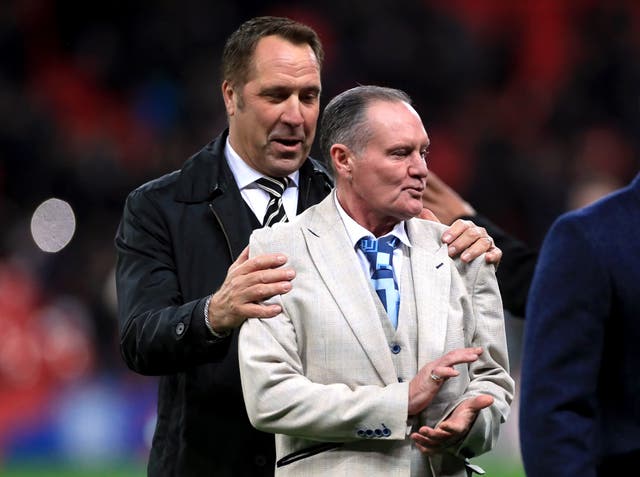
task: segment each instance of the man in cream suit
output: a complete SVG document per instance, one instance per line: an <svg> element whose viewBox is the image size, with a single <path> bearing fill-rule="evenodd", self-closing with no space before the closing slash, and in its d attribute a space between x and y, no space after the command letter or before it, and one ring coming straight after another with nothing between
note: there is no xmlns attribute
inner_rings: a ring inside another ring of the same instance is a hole
<svg viewBox="0 0 640 477"><path fill-rule="evenodd" d="M293 290L270 300L283 308L280 316L267 320L248 320L242 327L239 340L239 357L244 397L250 421L258 429L276 434L277 464L276 475L332 476L464 476L474 468L467 459L491 449L496 440L500 424L506 419L515 386L509 375L502 306L493 266L479 258L468 264L449 258L440 238L445 226L417 218L422 212L422 194L426 184L429 138L407 95L397 90L373 86L360 86L335 97L325 109L321 127L323 153L331 158L336 177L336 189L329 197L289 222L253 232L250 244L250 254L283 253L296 274ZM395 249L379 261L392 277L372 282L378 275L367 259L367 247L359 247L363 238L369 244L390 235ZM375 292L384 281L388 291Z"/></svg>

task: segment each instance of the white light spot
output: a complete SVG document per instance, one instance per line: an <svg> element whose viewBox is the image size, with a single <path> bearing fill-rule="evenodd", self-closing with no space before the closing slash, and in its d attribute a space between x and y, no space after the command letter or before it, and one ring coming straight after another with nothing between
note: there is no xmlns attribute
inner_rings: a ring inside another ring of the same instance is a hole
<svg viewBox="0 0 640 477"><path fill-rule="evenodd" d="M72 207L66 202L57 198L52 198L45 201L36 208L31 220L31 230L32 236L37 246L42 250L46 252L55 253L63 249L69 243L75 232L76 224L75 216Z"/></svg>

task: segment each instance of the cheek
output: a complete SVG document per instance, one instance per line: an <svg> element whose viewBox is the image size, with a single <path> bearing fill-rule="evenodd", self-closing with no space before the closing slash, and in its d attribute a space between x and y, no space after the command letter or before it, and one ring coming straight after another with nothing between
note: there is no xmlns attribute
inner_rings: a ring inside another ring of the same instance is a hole
<svg viewBox="0 0 640 477"><path fill-rule="evenodd" d="M319 111L316 107L316 109L310 110L304 115L305 121L305 125L307 129L307 130L311 130L315 131L319 115Z"/></svg>

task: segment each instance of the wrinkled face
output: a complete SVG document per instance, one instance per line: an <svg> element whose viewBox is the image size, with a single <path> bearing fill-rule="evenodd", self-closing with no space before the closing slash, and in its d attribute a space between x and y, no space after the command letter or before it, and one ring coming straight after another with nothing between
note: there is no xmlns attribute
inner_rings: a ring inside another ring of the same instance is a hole
<svg viewBox="0 0 640 477"><path fill-rule="evenodd" d="M347 180L341 180L338 194L344 207L356 221L372 232L386 233L398 222L418 215L423 209L422 198L428 172L425 158L430 142L419 115L410 105L404 102L374 101L367 109L368 128L371 134L368 141L362 151L350 151L342 169L338 173Z"/></svg>
<svg viewBox="0 0 640 477"><path fill-rule="evenodd" d="M234 150L252 167L263 174L282 177L298 170L308 155L314 139L319 111L319 101L321 86L319 64L310 46L306 44L296 45L278 36L267 36L258 41L253 57L253 62L247 82L243 85L232 85L226 81L221 85L229 121L229 139Z"/></svg>

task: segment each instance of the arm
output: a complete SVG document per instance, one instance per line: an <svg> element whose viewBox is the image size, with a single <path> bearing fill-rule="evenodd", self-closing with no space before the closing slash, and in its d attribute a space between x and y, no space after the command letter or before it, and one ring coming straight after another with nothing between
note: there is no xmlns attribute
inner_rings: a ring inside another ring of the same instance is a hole
<svg viewBox="0 0 640 477"><path fill-rule="evenodd" d="M387 439L400 440L406 438L408 383L395 383L389 386L375 385L349 386L343 383L322 384L313 382L306 378L296 344L296 333L292 323L284 313L270 320L247 320L239 332L239 357L243 394L249 418L254 427L265 432L278 433L313 440L332 442L343 442L367 439L366 435L359 435L358 431L366 429L388 432Z"/></svg>
<svg viewBox="0 0 640 477"><path fill-rule="evenodd" d="M594 250L590 240L574 221L565 217L554 224L544 242L530 293L526 319L522 369L522 394L520 412L521 444L524 464L528 475L596 476L594 459L598 452L597 411L598 398L596 394L604 337L604 325L609 312L610 292L606 270L601 263L601 255Z"/></svg>
<svg viewBox="0 0 640 477"><path fill-rule="evenodd" d="M228 351L229 340L214 336L205 324L205 305L210 294L185 303L181 289L185 285L180 283L174 251L180 246L171 242L166 211L140 189L133 192L127 200L116 238L116 247L118 256L116 274L120 327L121 351L125 361L130 368L142 374L169 374L185 370L190 367L222 359ZM273 269L286 261L285 257L274 254L249 260L246 249L230 267L219 289L211 297L208 314L212 330L223 334L240 325L249 316L271 317L281 310L276 306L264 306L254 303L276 293L286 293L291 287L290 281L294 274L290 268ZM188 252L196 256L198 250Z"/></svg>
<svg viewBox="0 0 640 477"><path fill-rule="evenodd" d="M239 359L243 390L247 411L252 424L262 431L289 435L313 440L345 442L372 438L361 431L366 430L389 432L383 437L394 440L406 439L407 422L410 415L417 414L427 407L439 390L441 383L430 378L431 370L445 377L453 377L459 374L452 366L475 361L482 350L475 348L457 349L424 366L420 373L408 383L394 383L390 385L350 385L343 383L322 384L313 382L304 375L304 368L296 343L296 329L285 311L276 318L268 320L249 320L241 328L239 340ZM257 246L252 242L252 250Z"/></svg>
<svg viewBox="0 0 640 477"><path fill-rule="evenodd" d="M471 346L481 347L483 351L477 360L468 365L469 382L464 392L453 401L444 417L434 428L423 426L418 433L412 434L412 438L425 453L451 452L464 457L470 457L482 454L494 446L498 436L500 424L506 420L514 391L514 382L508 373L509 367L501 300L493 268L480 260L469 265L460 265L463 271L469 268L464 274L466 278L466 287L472 300L470 309L464 311L468 316L468 329L467 336Z"/></svg>
<svg viewBox="0 0 640 477"><path fill-rule="evenodd" d="M116 277L121 352L127 365L136 372L154 375L175 373L189 366L200 364L212 359L216 352L226 353L227 344L214 343L203 321L206 297L185 303L182 297L170 238L161 211L138 189L128 197L116 238L117 260Z"/></svg>

